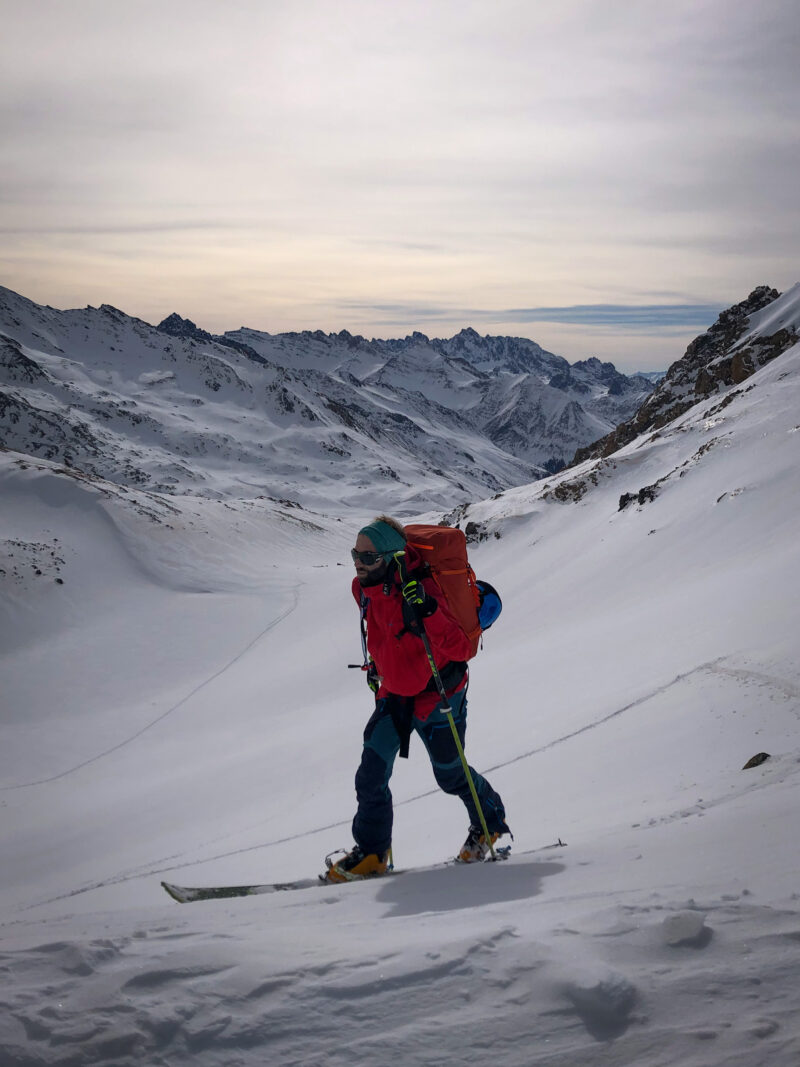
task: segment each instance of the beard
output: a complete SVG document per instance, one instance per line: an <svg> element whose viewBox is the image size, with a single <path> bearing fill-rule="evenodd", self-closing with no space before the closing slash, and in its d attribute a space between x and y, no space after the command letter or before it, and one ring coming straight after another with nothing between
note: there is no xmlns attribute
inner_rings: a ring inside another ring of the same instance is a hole
<svg viewBox="0 0 800 1067"><path fill-rule="evenodd" d="M372 571L368 572L364 578L358 577L359 583L362 587L372 587L383 583L388 568L385 560L380 567L376 568Z"/></svg>

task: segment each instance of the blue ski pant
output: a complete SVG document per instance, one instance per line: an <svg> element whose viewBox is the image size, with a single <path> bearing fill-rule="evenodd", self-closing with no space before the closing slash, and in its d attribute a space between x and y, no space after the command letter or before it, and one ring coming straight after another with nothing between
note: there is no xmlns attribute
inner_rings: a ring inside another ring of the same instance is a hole
<svg viewBox="0 0 800 1067"><path fill-rule="evenodd" d="M352 827L354 841L366 852L382 854L391 847L393 818L392 796L389 786L395 760L401 748L401 736L392 713L392 697L379 700L364 732L364 744L361 761L355 780L358 807ZM460 797L466 808L471 825L481 825L447 716L439 704L424 723L414 717L410 724L425 745L437 784L446 793ZM507 832L503 802L485 778L470 767L472 777L489 831ZM449 699L459 738L463 748L466 730L467 704L466 688Z"/></svg>

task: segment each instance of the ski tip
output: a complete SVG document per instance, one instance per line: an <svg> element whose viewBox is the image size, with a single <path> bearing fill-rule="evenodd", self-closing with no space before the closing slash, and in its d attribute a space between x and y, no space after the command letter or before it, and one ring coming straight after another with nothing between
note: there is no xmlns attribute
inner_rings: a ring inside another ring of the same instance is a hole
<svg viewBox="0 0 800 1067"><path fill-rule="evenodd" d="M186 903L188 898L182 893L181 888L170 884L164 881L163 880L160 884L172 899L179 903Z"/></svg>

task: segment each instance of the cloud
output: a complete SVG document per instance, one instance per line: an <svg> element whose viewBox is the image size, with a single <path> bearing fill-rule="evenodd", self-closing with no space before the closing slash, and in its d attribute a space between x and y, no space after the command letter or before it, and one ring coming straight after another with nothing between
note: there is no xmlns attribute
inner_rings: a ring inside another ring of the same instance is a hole
<svg viewBox="0 0 800 1067"><path fill-rule="evenodd" d="M727 0L677 0L665 5L566 0L554 6L502 0L493 5L461 0L376 4L371 0L299 0L288 5L249 0L132 0L125 5L91 0L59 5L30 0L5 11L0 60L0 267L5 283L51 302L110 302L155 319L154 288L194 319L212 307L217 324L231 316L254 325L377 328L387 322L549 326L622 335L700 327L763 281L784 289L794 281L800 241L800 132L796 2L777 0L732 6Z"/></svg>
<svg viewBox="0 0 800 1067"><path fill-rule="evenodd" d="M151 221L139 223L132 222L126 223L121 221L104 225L96 222L68 225L52 225L31 223L25 226L0 226L0 235L6 236L35 235L125 235L216 232L223 233L238 229L251 229L246 222L237 223L228 220L222 221L203 219L181 221Z"/></svg>
<svg viewBox="0 0 800 1067"><path fill-rule="evenodd" d="M683 331L688 327L707 328L713 323L723 309L722 305L700 304L658 304L644 305L600 304L502 309L495 310L418 304L394 303L365 304L345 301L343 307L359 312L378 317L394 325L405 325L427 319L467 323L481 322L526 323L547 323L594 327L609 327L637 330L653 330L676 329Z"/></svg>
<svg viewBox="0 0 800 1067"><path fill-rule="evenodd" d="M689 326L705 327L715 321L723 307L718 305L696 304L626 305L594 304L557 307L523 308L500 313L505 320L524 322L544 322L596 326L611 326L636 329L647 328L677 327L682 328Z"/></svg>

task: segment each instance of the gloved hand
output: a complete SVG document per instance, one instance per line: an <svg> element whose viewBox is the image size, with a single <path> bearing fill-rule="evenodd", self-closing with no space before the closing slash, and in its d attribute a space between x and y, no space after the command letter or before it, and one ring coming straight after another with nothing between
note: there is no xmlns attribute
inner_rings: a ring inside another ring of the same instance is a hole
<svg viewBox="0 0 800 1067"><path fill-rule="evenodd" d="M421 618L430 617L437 608L437 601L427 593L421 581L414 579L409 579L402 585L401 590L404 600Z"/></svg>
<svg viewBox="0 0 800 1067"><path fill-rule="evenodd" d="M370 660L366 670L366 678L368 686L376 695L380 686L380 679L377 668L373 660Z"/></svg>

